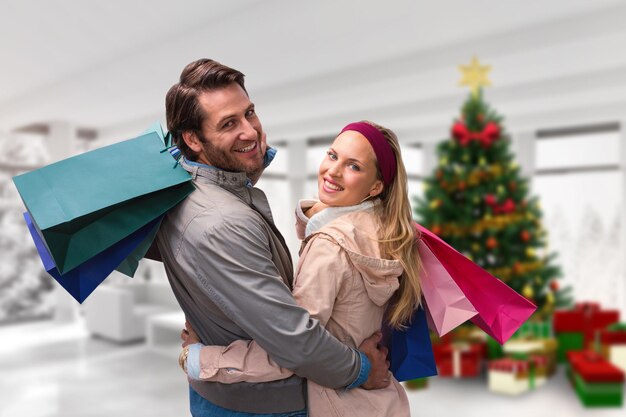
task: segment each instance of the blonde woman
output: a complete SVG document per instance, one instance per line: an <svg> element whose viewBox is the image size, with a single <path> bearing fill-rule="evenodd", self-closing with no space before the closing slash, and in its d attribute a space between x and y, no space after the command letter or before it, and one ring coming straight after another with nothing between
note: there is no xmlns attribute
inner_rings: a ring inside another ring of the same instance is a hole
<svg viewBox="0 0 626 417"><path fill-rule="evenodd" d="M343 343L355 348L371 334L381 329L383 321L395 328L401 328L408 323L421 298L419 275L420 262L416 248L416 239L407 190L407 178L397 138L392 131L371 122L363 121L347 125L335 139L320 166L318 176L319 201L302 201L296 211L298 235L303 241L293 291L296 301ZM181 336L184 341L187 372L190 378L226 383L246 382L265 382L289 377L292 373L274 363L255 341L237 341L226 347L201 345L195 332L187 325ZM409 405L404 389L391 374L388 388L369 391L357 388L346 391L329 389L308 381L308 412L311 417L348 416L390 416L396 417L409 416Z"/></svg>

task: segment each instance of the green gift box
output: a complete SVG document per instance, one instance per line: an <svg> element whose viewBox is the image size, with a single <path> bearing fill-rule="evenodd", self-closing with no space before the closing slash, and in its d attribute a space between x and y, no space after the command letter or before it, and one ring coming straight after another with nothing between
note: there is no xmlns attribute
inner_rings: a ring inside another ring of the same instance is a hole
<svg viewBox="0 0 626 417"><path fill-rule="evenodd" d="M545 339L553 337L553 331L552 324L550 320L546 321L528 321L524 322L520 328L516 332L511 338L532 338Z"/></svg>
<svg viewBox="0 0 626 417"><path fill-rule="evenodd" d="M624 372L607 361L596 352L588 351L573 352L573 351L567 353L568 365L567 374L577 395L584 406L589 407L620 407L623 403Z"/></svg>
<svg viewBox="0 0 626 417"><path fill-rule="evenodd" d="M504 357L503 347L494 339L488 336L486 341L487 349L487 358L490 360L499 359Z"/></svg>
<svg viewBox="0 0 626 417"><path fill-rule="evenodd" d="M582 332L565 332L557 334L557 340L558 344L557 353L557 359L559 363L564 363L567 359L566 355L568 351L580 351L584 349L584 336Z"/></svg>
<svg viewBox="0 0 626 417"><path fill-rule="evenodd" d="M588 407L621 407L623 403L623 383L591 383L587 382L578 374L573 371L572 376L575 390L581 402Z"/></svg>

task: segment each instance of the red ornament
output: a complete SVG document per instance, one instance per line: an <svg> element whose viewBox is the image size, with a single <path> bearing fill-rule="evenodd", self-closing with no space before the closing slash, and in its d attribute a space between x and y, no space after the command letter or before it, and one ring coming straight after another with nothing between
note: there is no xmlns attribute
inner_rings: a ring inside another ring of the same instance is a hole
<svg viewBox="0 0 626 417"><path fill-rule="evenodd" d="M465 191L466 187L466 183L464 181L460 181L458 185L458 189L461 191Z"/></svg>
<svg viewBox="0 0 626 417"><path fill-rule="evenodd" d="M489 194L485 195L485 200L486 204L490 206L494 206L496 203L496 199L494 195L492 194Z"/></svg>
<svg viewBox="0 0 626 417"><path fill-rule="evenodd" d="M558 281L554 280L550 282L550 288L553 292L557 292L559 289L559 285Z"/></svg>
<svg viewBox="0 0 626 417"><path fill-rule="evenodd" d="M515 206L516 208L514 201L510 198L508 198L500 207L500 211L504 213L510 213L515 211Z"/></svg>
<svg viewBox="0 0 626 417"><path fill-rule="evenodd" d="M513 274L518 275L522 272L522 267L520 263L519 262L515 262L513 265L512 270L513 268Z"/></svg>
<svg viewBox="0 0 626 417"><path fill-rule="evenodd" d="M486 242L486 247L491 250L497 247L498 243L496 239L494 237L490 237Z"/></svg>
<svg viewBox="0 0 626 417"><path fill-rule="evenodd" d="M522 241L526 243L530 240L531 236L529 232L525 230L524 230L520 233L520 237Z"/></svg>
<svg viewBox="0 0 626 417"><path fill-rule="evenodd" d="M435 234L436 235L440 235L442 231L441 227L439 225L435 225L431 228L431 232Z"/></svg>
<svg viewBox="0 0 626 417"><path fill-rule="evenodd" d="M451 132L452 136L458 141L461 146L466 146L473 140L479 141L484 148L488 148L500 137L500 131L498 125L493 122L489 122L481 132L471 132L463 122L456 122L453 126Z"/></svg>

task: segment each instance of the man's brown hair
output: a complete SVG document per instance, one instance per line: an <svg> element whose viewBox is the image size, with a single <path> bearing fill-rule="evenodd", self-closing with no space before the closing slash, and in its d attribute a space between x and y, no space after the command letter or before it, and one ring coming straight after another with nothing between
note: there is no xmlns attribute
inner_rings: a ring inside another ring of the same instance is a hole
<svg viewBox="0 0 626 417"><path fill-rule="evenodd" d="M195 159L195 154L186 144L181 134L185 131L193 131L201 137L202 124L206 116L199 103L198 97L201 93L225 87L233 83L237 83L246 91L244 83L244 74L210 59L199 59L187 65L183 70L180 76L179 82L171 87L166 96L166 111L167 127L173 138L175 143L186 158Z"/></svg>

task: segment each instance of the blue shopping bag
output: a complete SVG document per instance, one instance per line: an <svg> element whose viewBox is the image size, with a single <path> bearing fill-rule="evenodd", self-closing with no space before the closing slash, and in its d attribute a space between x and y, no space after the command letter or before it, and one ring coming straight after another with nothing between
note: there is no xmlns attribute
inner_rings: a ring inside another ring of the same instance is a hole
<svg viewBox="0 0 626 417"><path fill-rule="evenodd" d="M391 364L390 368L395 378L399 381L404 381L437 375L437 370L433 353L429 330L424 309L421 307L415 311L410 324L407 329L402 331L394 329L390 330L389 342L390 360Z"/></svg>
<svg viewBox="0 0 626 417"><path fill-rule="evenodd" d="M81 304L95 289L107 277L123 263L125 268L124 273L134 273L138 265L132 260L126 260L130 256L141 258L150 245L160 224L162 216L150 222L133 233L65 274L60 273L42 238L39 234L28 212L24 212L24 217L30 233L45 269L55 280Z"/></svg>

